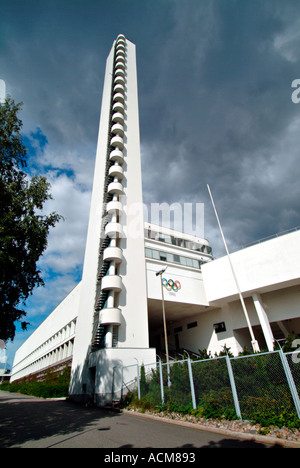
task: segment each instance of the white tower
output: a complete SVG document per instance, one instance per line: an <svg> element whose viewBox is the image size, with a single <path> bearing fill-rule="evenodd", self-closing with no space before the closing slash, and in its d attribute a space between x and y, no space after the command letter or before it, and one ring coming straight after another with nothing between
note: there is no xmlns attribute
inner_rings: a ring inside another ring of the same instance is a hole
<svg viewBox="0 0 300 468"><path fill-rule="evenodd" d="M112 48L107 60L102 101L98 142L89 222L74 346L70 392L71 398L83 400L92 397L101 403L111 399L112 385L116 385L113 369L121 365L130 365L139 361L155 362L155 349L149 350L146 278L144 248L141 169L135 45L126 39L124 35L119 35Z"/></svg>

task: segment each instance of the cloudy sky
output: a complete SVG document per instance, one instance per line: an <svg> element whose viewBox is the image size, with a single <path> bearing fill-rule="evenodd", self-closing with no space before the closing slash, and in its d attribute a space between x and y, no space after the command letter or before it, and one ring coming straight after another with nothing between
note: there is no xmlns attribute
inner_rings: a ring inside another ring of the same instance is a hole
<svg viewBox="0 0 300 468"><path fill-rule="evenodd" d="M6 90L17 102L24 101L22 114L24 138L29 150L28 172L32 175L36 173L46 175L51 184L53 199L45 209L58 211L65 219L50 233L48 249L39 263L47 286L36 290L26 306L30 326L27 332L18 331L14 344L8 344L8 362L11 366L15 350L78 282L81 276L92 184L105 63L113 41L120 32L137 45L141 144L144 203L205 203L205 237L209 239L216 256L224 255L224 249L207 189L210 185L230 251L257 240L300 225L299 199L300 195L300 103L292 102L292 82L300 77L300 0L0 0L0 78L6 81Z"/></svg>

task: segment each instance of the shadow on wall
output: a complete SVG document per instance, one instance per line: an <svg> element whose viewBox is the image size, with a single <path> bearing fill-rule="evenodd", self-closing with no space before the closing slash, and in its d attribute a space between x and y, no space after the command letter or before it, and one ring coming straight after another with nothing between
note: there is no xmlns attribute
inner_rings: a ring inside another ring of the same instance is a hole
<svg viewBox="0 0 300 468"><path fill-rule="evenodd" d="M114 348L110 349L101 349L92 353L87 356L83 367L79 366L72 370L69 391L69 400L88 405L105 406L112 403L114 399L121 395L122 379L122 360L118 359L113 359Z"/></svg>

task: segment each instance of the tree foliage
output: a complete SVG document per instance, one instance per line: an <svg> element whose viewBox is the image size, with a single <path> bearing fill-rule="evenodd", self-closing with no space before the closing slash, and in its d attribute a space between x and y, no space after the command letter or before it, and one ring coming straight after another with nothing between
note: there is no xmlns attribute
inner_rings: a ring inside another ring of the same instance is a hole
<svg viewBox="0 0 300 468"><path fill-rule="evenodd" d="M35 286L44 285L37 263L47 246L47 239L50 228L55 226L61 216L54 212L47 215L42 214L44 203L51 198L50 185L45 177L37 176L30 178L23 170L26 166L27 150L23 143L23 138L21 133L22 123L18 116L22 103L16 104L12 98L7 98L4 103L0 105L0 337L4 340L13 339L15 334L15 322L20 320L23 330L29 324L25 320L26 313L22 308Z"/></svg>

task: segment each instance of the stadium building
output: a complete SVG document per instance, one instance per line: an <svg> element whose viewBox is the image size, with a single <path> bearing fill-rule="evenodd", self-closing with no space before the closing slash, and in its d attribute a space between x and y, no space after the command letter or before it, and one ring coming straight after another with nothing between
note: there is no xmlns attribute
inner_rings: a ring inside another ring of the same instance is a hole
<svg viewBox="0 0 300 468"><path fill-rule="evenodd" d="M225 345L236 355L246 347L252 350L254 338L259 349L273 350L274 340L300 334L299 296L300 292L300 233L297 229L253 245L225 257L214 260L210 243L204 238L144 221L140 151L137 81L135 45L120 34L113 44L106 65L90 213L83 269L82 280L32 334L16 353L12 371L11 382L32 375L42 376L50 369L62 369L67 365L71 366L70 397L77 401L86 401L92 397L100 405L111 401L114 370L122 366L155 363L158 355L168 354L169 358L185 351L196 354L204 349L213 354L220 352ZM127 380L131 379L129 366Z"/></svg>

